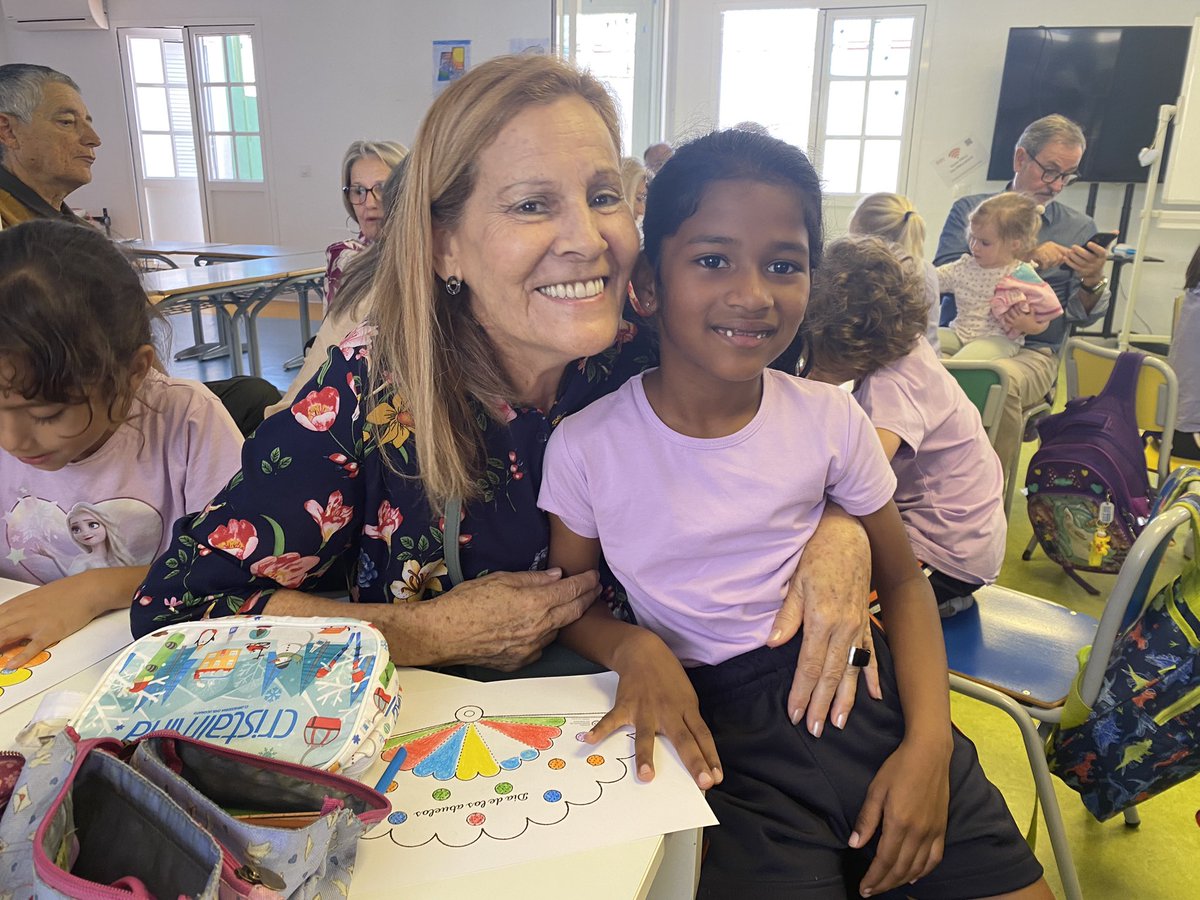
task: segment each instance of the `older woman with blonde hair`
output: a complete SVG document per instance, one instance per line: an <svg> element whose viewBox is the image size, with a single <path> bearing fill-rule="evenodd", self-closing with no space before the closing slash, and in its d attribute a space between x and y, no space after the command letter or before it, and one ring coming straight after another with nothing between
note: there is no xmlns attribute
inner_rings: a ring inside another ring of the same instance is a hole
<svg viewBox="0 0 1200 900"><path fill-rule="evenodd" d="M384 218L383 188L391 172L407 155L407 148L398 142L357 140L350 144L343 158L341 169L341 188L343 204L349 216L359 230L355 237L334 242L326 249L327 265L325 297L326 308L334 301L344 271L351 260L379 237Z"/></svg>
<svg viewBox="0 0 1200 900"><path fill-rule="evenodd" d="M346 615L345 604L304 593L334 566L345 569L351 600L374 604L363 613L386 634L394 661L408 665L468 664L509 671L529 664L603 592L619 614L621 593L594 571L568 577L545 567L549 525L536 505L545 443L556 423L654 362L646 337L619 318L639 238L620 185L618 120L612 100L598 80L555 58L515 56L487 61L453 84L434 102L418 132L379 252L372 287L373 320L336 346L287 412L270 417L246 445L242 472L201 512L177 522L173 544L151 569L132 606L132 628L138 636L177 620L250 613L316 616ZM865 631L865 545L859 525L831 513L800 565L771 642L787 641L803 619L805 651L794 690L815 721L850 712L859 672L846 661Z"/></svg>

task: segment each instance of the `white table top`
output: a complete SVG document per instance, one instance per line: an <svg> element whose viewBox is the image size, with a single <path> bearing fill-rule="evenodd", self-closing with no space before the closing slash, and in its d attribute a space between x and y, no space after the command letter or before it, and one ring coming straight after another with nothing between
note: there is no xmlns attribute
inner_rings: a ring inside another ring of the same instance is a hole
<svg viewBox="0 0 1200 900"><path fill-rule="evenodd" d="M685 898L693 894L696 832L687 832L665 837L655 837L529 863L455 878L442 878L405 888L406 900L509 900L556 900L568 894L573 900L611 900L647 897L653 886L653 897ZM372 842L361 842L350 899L357 900L395 896L390 877L394 857L372 853ZM11 747L17 733L28 723L44 694L27 699L0 714L0 749ZM51 691L89 692L118 653L57 684ZM450 676L418 669L403 670L405 691L429 689L455 680ZM670 873L670 885L654 882L661 867ZM669 865L664 863L664 850L670 850L673 857Z"/></svg>
<svg viewBox="0 0 1200 900"><path fill-rule="evenodd" d="M175 269L164 269L148 273L143 278L143 287L154 303L202 290L210 290L217 293L235 288L264 283L299 275L318 275L326 270L326 261L323 253L303 253L289 256L247 259L199 267L182 267Z"/></svg>

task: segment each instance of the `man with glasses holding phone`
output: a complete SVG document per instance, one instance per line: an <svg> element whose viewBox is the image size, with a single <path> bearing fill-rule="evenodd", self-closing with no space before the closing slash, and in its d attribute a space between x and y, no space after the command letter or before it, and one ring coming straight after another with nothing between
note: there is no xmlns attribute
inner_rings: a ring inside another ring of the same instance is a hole
<svg viewBox="0 0 1200 900"><path fill-rule="evenodd" d="M1093 218L1065 204L1054 202L1061 190L1079 179L1078 170L1087 142L1078 124L1056 113L1032 122L1021 135L1014 150L1014 177L1005 189L1026 194L1044 207L1039 242L1031 257L1042 277L1057 294L1065 313L1040 334L1026 336L1024 346L1015 357L995 361L1009 373L1010 387L995 447L1008 478L1020 444L1024 409L1041 402L1052 389L1057 376L1060 351L1072 325L1088 325L1102 316L1109 303L1108 279L1103 274L1107 254L1105 247L1088 239L1098 232ZM961 198L954 203L941 234L934 262L935 266L955 261L968 251L967 230L969 213L992 194L982 193ZM1008 316L1021 314L1012 309Z"/></svg>

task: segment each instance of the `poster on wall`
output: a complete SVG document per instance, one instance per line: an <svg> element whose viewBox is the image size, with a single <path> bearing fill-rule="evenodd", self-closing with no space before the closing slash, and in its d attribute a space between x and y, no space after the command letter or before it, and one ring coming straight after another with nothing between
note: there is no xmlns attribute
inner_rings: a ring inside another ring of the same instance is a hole
<svg viewBox="0 0 1200 900"><path fill-rule="evenodd" d="M435 98L452 82L462 77L470 67L470 40L434 40L432 44L433 91Z"/></svg>

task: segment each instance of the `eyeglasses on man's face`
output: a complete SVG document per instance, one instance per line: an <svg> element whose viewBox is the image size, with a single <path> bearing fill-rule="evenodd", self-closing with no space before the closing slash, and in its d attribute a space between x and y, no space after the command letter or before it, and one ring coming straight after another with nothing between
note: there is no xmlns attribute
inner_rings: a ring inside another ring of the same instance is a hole
<svg viewBox="0 0 1200 900"><path fill-rule="evenodd" d="M356 184L343 187L342 191L349 199L351 204L358 206L365 204L367 200L367 195L373 195L377 202L382 202L383 196L383 183L379 182L369 187Z"/></svg>
<svg viewBox="0 0 1200 900"><path fill-rule="evenodd" d="M1076 172L1065 173L1054 167L1048 167L1041 163L1034 154L1030 153L1028 158L1037 165L1041 172L1041 181L1048 186L1060 181L1063 188L1067 187L1079 180L1080 175Z"/></svg>

